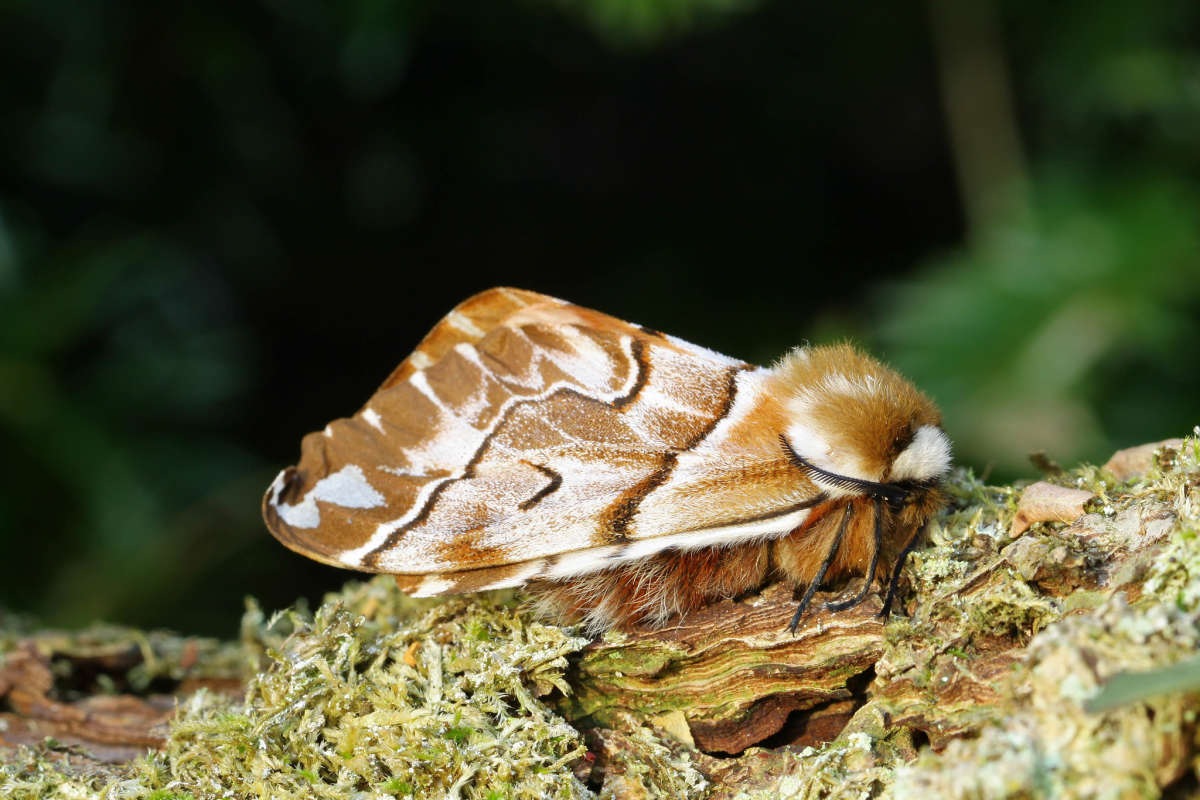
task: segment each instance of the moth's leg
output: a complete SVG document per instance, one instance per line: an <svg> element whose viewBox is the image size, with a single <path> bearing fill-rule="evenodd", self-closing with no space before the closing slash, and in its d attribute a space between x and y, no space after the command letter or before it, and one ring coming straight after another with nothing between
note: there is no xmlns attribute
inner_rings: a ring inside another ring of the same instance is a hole
<svg viewBox="0 0 1200 800"><path fill-rule="evenodd" d="M828 569L836 556L853 509L853 503L847 503L846 507L830 547L800 602L798 607L789 624L788 628L794 634L797 629L800 618L807 609L814 594L821 584Z"/></svg>
<svg viewBox="0 0 1200 800"><path fill-rule="evenodd" d="M882 500L877 498L875 502L875 518L872 553L869 565L865 575L863 587L856 596L846 600L826 603L824 608L833 611L843 611L857 606L865 599L874 580L882 543L883 516Z"/></svg>
<svg viewBox="0 0 1200 800"><path fill-rule="evenodd" d="M924 523L916 530L899 555L892 573L882 608L878 615L886 620L890 615L890 609L895 596L900 575L907 558L922 534L925 530L928 523Z"/></svg>

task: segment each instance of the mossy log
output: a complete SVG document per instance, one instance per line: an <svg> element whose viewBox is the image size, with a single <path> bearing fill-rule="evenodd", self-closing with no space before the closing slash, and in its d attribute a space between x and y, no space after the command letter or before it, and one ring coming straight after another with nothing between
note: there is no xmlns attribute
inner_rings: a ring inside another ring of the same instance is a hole
<svg viewBox="0 0 1200 800"><path fill-rule="evenodd" d="M752 598L715 604L663 630L640 629L628 634L611 634L583 650L568 677L574 691L563 704L564 715L575 721L600 726L610 725L615 712L628 712L652 720L702 751L736 754L780 732L791 714L804 712L807 725L792 738L792 743L814 744L835 737L869 682L874 665L883 653L884 640L880 598L874 597L853 610L839 613L820 611L810 615L794 635L785 628L797 604L791 588L774 584ZM686 722L686 727L672 726L673 718Z"/></svg>
<svg viewBox="0 0 1200 800"><path fill-rule="evenodd" d="M762 797L1150 797L1185 792L1199 762L1200 666L1180 665L1200 643L1200 442L1189 438L1097 467L1054 473L1036 487L992 487L958 471L949 484L954 501L910 560L898 613L884 622L877 595L850 612L810 612L794 635L786 629L796 598L783 585L712 606L660 630L613 631L597 641L536 621L503 597L411 602L385 580L349 587L314 613L268 620L251 608L239 644L115 630L69 635L10 630L1 642L0 751L8 747L0 795L18 797L81 796L118 786L122 797L214 796L331 797ZM1102 704L1105 683L1128 671L1146 675L1121 705ZM1161 669L1173 665L1172 690L1155 690Z"/></svg>

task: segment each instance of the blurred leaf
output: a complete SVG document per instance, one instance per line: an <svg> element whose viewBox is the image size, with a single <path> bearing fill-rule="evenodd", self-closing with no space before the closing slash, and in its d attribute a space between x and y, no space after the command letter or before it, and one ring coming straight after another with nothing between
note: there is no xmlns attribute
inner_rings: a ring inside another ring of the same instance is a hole
<svg viewBox="0 0 1200 800"><path fill-rule="evenodd" d="M1092 713L1098 713L1120 706L1142 701L1157 695L1200 691L1200 658L1192 658L1164 668L1144 672L1116 674L1106 682L1099 693L1085 702L1085 710Z"/></svg>

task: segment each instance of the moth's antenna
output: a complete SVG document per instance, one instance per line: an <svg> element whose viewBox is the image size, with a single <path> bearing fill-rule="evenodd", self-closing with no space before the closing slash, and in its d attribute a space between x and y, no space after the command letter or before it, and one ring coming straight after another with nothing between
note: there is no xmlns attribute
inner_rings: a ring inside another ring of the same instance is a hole
<svg viewBox="0 0 1200 800"><path fill-rule="evenodd" d="M855 597L839 602L829 602L825 604L824 608L831 611L843 611L857 606L865 599L874 580L882 543L883 528L882 521L882 499L875 498L875 519L872 555L869 566L866 572L863 587Z"/></svg>
<svg viewBox="0 0 1200 800"><path fill-rule="evenodd" d="M788 627L792 634L796 633L799 621L810 603L813 596L820 585L838 550L853 509L853 504L847 503L842 517L832 543L816 574L809 585Z"/></svg>
<svg viewBox="0 0 1200 800"><path fill-rule="evenodd" d="M908 497L910 493L909 489L898 485L876 482L833 473L816 466L796 452L784 434L780 434L779 438L789 460L803 471L819 477L823 483L845 489L857 491L875 499L883 499L894 505L902 504Z"/></svg>

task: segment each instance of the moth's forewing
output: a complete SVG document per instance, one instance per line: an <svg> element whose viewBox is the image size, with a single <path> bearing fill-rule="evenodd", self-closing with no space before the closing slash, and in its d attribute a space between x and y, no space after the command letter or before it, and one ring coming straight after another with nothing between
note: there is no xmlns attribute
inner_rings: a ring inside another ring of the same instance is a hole
<svg viewBox="0 0 1200 800"><path fill-rule="evenodd" d="M264 497L264 515L272 532L292 549L326 562L359 569L425 576L495 569L487 583L583 573L674 547L692 548L784 533L801 522L817 491L778 451L778 406L764 390L765 371L612 317L531 292L496 288L467 300L446 316L358 413L304 438L299 466L283 471Z"/></svg>

